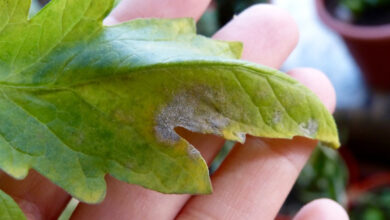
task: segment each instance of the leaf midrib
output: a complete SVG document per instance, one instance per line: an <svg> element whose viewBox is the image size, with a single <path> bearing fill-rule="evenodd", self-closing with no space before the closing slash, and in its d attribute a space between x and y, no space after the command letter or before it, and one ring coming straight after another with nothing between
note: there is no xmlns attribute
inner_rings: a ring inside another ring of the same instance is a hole
<svg viewBox="0 0 390 220"><path fill-rule="evenodd" d="M120 78L124 78L131 77L131 73L140 73L145 72L146 75L149 70L157 70L161 69L164 70L177 67L192 68L192 69L199 68L205 69L210 68L221 68L226 69L235 68L235 70L243 69L245 73L250 75L254 77L260 77L264 78L273 77L294 85L299 83L292 79L288 78L288 76L284 74L278 73L278 71L271 68L256 64L257 65L250 65L242 66L243 62L231 59L226 59L224 60L213 61L205 60L175 61L170 63L154 64L145 66L135 67L122 74L111 75L100 77L94 79L82 81L77 83L67 85L55 84L57 82L53 82L44 84L32 84L10 83L6 81L0 81L0 87L7 88L35 91L36 90L59 91L69 90L69 89L87 85L90 84L94 84L98 83L102 81L114 80Z"/></svg>

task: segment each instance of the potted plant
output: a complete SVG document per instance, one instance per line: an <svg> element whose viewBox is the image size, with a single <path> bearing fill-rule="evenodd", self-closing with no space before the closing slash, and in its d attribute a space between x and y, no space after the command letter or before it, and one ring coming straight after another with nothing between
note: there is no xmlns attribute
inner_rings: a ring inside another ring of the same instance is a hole
<svg viewBox="0 0 390 220"><path fill-rule="evenodd" d="M384 220L390 218L390 209L389 205L390 201L390 173L386 172L374 174L356 183L352 184L349 188L348 193L349 201L348 208L350 215L352 219L361 220L367 219L378 220Z"/></svg>
<svg viewBox="0 0 390 220"><path fill-rule="evenodd" d="M282 208L276 220L292 220L298 210L306 204L316 199L323 198L328 198L336 201L345 207L347 207L347 185L349 178L349 166L340 153L319 145L314 151L308 162L303 169L297 181Z"/></svg>
<svg viewBox="0 0 390 220"><path fill-rule="evenodd" d="M374 1L368 0L317 0L316 5L319 16L326 25L341 35L352 55L361 69L368 83L373 89L378 90L390 91L390 70L388 66L390 58L390 0L378 0Z"/></svg>
<svg viewBox="0 0 390 220"><path fill-rule="evenodd" d="M269 0L213 0L209 6L207 10L203 15L197 24L198 33L207 36L211 36L220 28L232 19L233 17L252 5L262 3L269 3Z"/></svg>
<svg viewBox="0 0 390 220"><path fill-rule="evenodd" d="M234 15L239 13L250 6L254 4L263 3L267 3L270 1L268 0L216 0L217 5L218 9L218 17L219 23L221 26L227 23Z"/></svg>

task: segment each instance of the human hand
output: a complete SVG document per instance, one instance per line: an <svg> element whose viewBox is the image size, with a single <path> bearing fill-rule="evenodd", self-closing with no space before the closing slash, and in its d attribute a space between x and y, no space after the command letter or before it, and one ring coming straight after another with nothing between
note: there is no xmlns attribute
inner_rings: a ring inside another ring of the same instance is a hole
<svg viewBox="0 0 390 220"><path fill-rule="evenodd" d="M166 195L134 185L123 183L107 175L108 190L105 201L97 205L79 204L72 219L175 219L274 219L305 163L316 145L316 141L298 137L292 140L270 139L248 137L245 144L237 144L222 165L212 177L214 191L212 195L201 196L179 195ZM298 30L291 17L285 12L272 6L263 5L250 8L235 18L217 33L214 38L224 40L244 42L243 59L273 67L278 69L294 48L298 39ZM59 215L70 198L68 194L32 170L25 180L17 181L0 172L0 188L15 198L30 219L53 219ZM105 22L111 24L140 17L188 17L199 18L211 0L124 0ZM321 72L311 69L300 68L289 71L290 75L300 81L317 94L331 112L335 109L335 93L329 81ZM296 220L309 219L349 219L340 206L329 200L318 200L307 205L296 215ZM198 148L209 164L224 144L224 139L213 135L203 135L181 130L181 135Z"/></svg>

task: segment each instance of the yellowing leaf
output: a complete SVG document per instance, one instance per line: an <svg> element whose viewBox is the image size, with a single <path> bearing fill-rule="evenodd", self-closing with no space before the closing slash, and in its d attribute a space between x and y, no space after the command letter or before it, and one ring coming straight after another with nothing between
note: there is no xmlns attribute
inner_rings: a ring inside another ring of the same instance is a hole
<svg viewBox="0 0 390 220"><path fill-rule="evenodd" d="M291 138L295 136L303 136L319 140L333 147L339 147L337 131L333 118L313 93L285 74L266 67L238 60L241 52L241 44L216 41L195 34L195 23L189 19L139 19L111 27L102 27L102 20L111 10L113 0L53 0L31 20L27 20L29 0L16 1L0 0L0 74L0 168L16 178L24 178L29 169L33 168L84 202L94 203L102 200L105 194L105 175L110 174L118 179L166 193L210 193L211 189L207 166L198 151L185 140L176 134L174 127L182 127L196 132L217 134L231 140L243 142L246 134L272 138Z"/></svg>

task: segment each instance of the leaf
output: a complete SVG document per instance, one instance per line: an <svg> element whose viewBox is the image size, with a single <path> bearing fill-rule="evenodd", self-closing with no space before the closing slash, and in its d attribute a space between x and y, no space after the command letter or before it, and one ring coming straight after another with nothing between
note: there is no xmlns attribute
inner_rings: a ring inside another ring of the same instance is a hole
<svg viewBox="0 0 390 220"><path fill-rule="evenodd" d="M189 19L139 19L111 27L102 27L102 19L111 11L113 0L53 0L32 19L27 21L28 7L29 0L21 0L16 3L5 0L0 0L1 5L10 8L19 3L12 14L7 10L0 11L4 18L0 35L0 169L17 178L24 178L32 167L82 201L92 203L100 202L104 197L106 185L104 177L107 173L123 181L136 184L165 193L210 193L211 189L207 166L198 151L185 140L176 134L175 127L182 127L196 132L217 134L231 140L243 142L246 134L274 138L291 138L298 135L320 140L333 147L339 147L337 131L333 118L313 93L285 74L266 67L238 60L242 48L240 43L229 43L212 40L195 34L195 23Z"/></svg>
<svg viewBox="0 0 390 220"><path fill-rule="evenodd" d="M26 218L23 213L22 211L17 204L12 198L2 191L0 189L0 215L2 220L25 220Z"/></svg>

